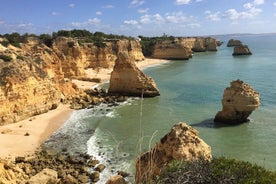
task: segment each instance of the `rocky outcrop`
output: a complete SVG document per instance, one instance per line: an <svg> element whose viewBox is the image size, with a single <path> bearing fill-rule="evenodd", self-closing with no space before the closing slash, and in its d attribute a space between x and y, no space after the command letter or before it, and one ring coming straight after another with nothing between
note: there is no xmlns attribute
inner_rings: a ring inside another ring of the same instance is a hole
<svg viewBox="0 0 276 184"><path fill-rule="evenodd" d="M31 177L27 183L30 184L39 184L37 183L44 184L54 184L58 183L59 179L58 181L58 175L57 171L47 168L44 169L40 172L35 175L36 176Z"/></svg>
<svg viewBox="0 0 276 184"><path fill-rule="evenodd" d="M240 46L236 46L235 45L234 50L232 55L234 56L245 55L251 55L252 54L250 50L247 45L241 45Z"/></svg>
<svg viewBox="0 0 276 184"><path fill-rule="evenodd" d="M151 97L160 95L156 85L153 79L145 74L135 65L134 60L131 56L129 56L127 52L119 52L114 68L111 74L110 83L110 85L108 91L109 94L117 94L129 96L138 96Z"/></svg>
<svg viewBox="0 0 276 184"><path fill-rule="evenodd" d="M29 37L26 43L20 43L20 48L10 45L2 45L4 38L1 38L0 51L0 125L12 123L25 119L32 116L46 112L57 107L60 102L66 103L76 99L75 96L85 96L82 91L78 89L70 80L74 78L87 78L85 71L86 68L96 68L101 67L108 68L113 67L117 58L117 53L122 51L126 52L135 60L144 60L141 48L140 42L133 40L125 40L127 39L105 41L105 47L99 47L92 43L82 42L83 40L64 37L58 37L52 41L52 46L48 47L37 38Z"/></svg>
<svg viewBox="0 0 276 184"><path fill-rule="evenodd" d="M124 178L120 175L117 175L112 177L105 183L108 184L126 184L126 182Z"/></svg>
<svg viewBox="0 0 276 184"><path fill-rule="evenodd" d="M198 137L198 131L189 126L185 123L178 123L172 127L171 131L167 134L156 144L154 148L153 148L147 152L141 154L136 160L136 174L135 178L137 183L144 183L151 180L155 176L162 174L166 169L167 164L174 160L181 160L192 161L201 158L208 160L212 158L210 146L206 144L203 140Z"/></svg>
<svg viewBox="0 0 276 184"><path fill-rule="evenodd" d="M145 59L145 58L142 52L142 48L140 42L135 40L118 40L116 44L117 46L116 53L116 57L113 62L115 65L115 62L118 56L117 54L120 52L128 52L128 55L136 61L140 61Z"/></svg>
<svg viewBox="0 0 276 184"><path fill-rule="evenodd" d="M23 169L18 166L15 165L15 164L5 160L0 160L0 183L3 184L16 184L21 182L22 183L28 179L28 175L25 173L24 173Z"/></svg>
<svg viewBox="0 0 276 184"><path fill-rule="evenodd" d="M233 56L244 55L250 55L252 54L250 50L247 45L244 45L240 40L230 39L227 44L227 47L234 47L233 52L232 56L233 54Z"/></svg>
<svg viewBox="0 0 276 184"><path fill-rule="evenodd" d="M217 51L217 47L220 42L217 40L213 38L209 37L186 37L188 38L178 37L180 38L175 38L172 40L168 40L168 39L159 42L154 45L152 55L151 57L161 59L188 59L192 57L192 53L195 52L216 51Z"/></svg>
<svg viewBox="0 0 276 184"><path fill-rule="evenodd" d="M56 108L62 98L62 94L52 82L45 72L38 67L27 62L22 61L19 63L0 63L0 107L1 105L0 114L0 125L12 123L25 119L32 116L46 112L52 109Z"/></svg>
<svg viewBox="0 0 276 184"><path fill-rule="evenodd" d="M47 184L66 183L70 183L74 184L79 183L88 183L90 182L95 183L100 180L100 175L104 168L100 163L91 156L86 154L81 154L81 153L72 155L65 152L53 153L56 151L43 151L35 153L31 158L23 157L16 157L14 161L0 160L0 184L16 184L20 183L37 184Z"/></svg>
<svg viewBox="0 0 276 184"><path fill-rule="evenodd" d="M100 67L105 68L112 68L114 65L117 58L117 54L122 51L126 52L137 61L143 60L144 58L141 47L140 42L133 40L124 40L126 39L118 40L111 40L105 42L106 47L98 47L92 43L82 43L81 41L71 38L59 37L53 41L53 49L60 57L63 69L66 77L78 76L76 77L84 76L84 68L96 68Z"/></svg>
<svg viewBox="0 0 276 184"><path fill-rule="evenodd" d="M227 48L228 47L240 46L244 44L239 40L231 39L230 39L227 44Z"/></svg>
<svg viewBox="0 0 276 184"><path fill-rule="evenodd" d="M224 93L222 101L222 111L219 111L216 115L214 121L217 122L221 122L225 123L234 124L242 123L248 121L248 117L252 112L253 111L260 106L261 102L259 95L259 93L254 90L251 86L244 82L240 80L230 82L230 87L227 87L224 91Z"/></svg>
<svg viewBox="0 0 276 184"><path fill-rule="evenodd" d="M41 44L35 39L31 39L31 41L25 44L21 44L21 49L10 45L4 50L0 52L1 55L11 58L9 61L0 60L0 125L14 123L32 116L40 114L56 108L61 101L65 102L70 99L79 92L76 87L69 80L64 77L62 66L58 56L52 49L43 44Z"/></svg>
<svg viewBox="0 0 276 184"><path fill-rule="evenodd" d="M162 42L154 46L152 57L154 58L165 59L175 59L173 60L180 59L188 59L192 57L192 51L188 48L178 43L172 43L168 41L164 42Z"/></svg>
<svg viewBox="0 0 276 184"><path fill-rule="evenodd" d="M214 38L208 37L189 37L185 38L179 38L175 40L180 43L182 45L190 49L195 52L215 51L217 51L217 46L218 41Z"/></svg>

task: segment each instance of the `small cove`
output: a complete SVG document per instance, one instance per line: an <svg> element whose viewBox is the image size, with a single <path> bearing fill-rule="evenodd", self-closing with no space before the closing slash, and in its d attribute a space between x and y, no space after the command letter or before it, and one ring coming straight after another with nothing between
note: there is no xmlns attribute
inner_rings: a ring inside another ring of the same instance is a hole
<svg viewBox="0 0 276 184"><path fill-rule="evenodd" d="M45 143L46 148L61 149L65 146L70 152L83 151L95 156L108 166L101 178L109 177L111 173L121 170L133 173L135 159L139 152L146 150L168 132L174 123L186 122L197 129L201 138L212 147L213 155L234 158L251 162L272 170L276 170L276 125L276 85L275 81L276 75L276 36L269 36L256 35L252 36L236 37L249 46L253 55L249 56L232 57L233 48L226 47L226 42L231 38L227 37L220 38L224 43L216 52L196 53L190 60L174 61L145 69L144 72L148 74L155 80L162 96L151 98L142 99L137 98L131 99L117 107L100 106L95 109L87 109L75 112L62 128L57 132ZM231 81L241 79L254 87L260 93L262 101L261 107L254 111L250 116L251 122L235 126L223 126L212 123L216 112L221 109L221 102L223 91ZM144 140L140 143L141 135ZM101 182L105 183L103 178ZM142 116L140 113L142 108Z"/></svg>

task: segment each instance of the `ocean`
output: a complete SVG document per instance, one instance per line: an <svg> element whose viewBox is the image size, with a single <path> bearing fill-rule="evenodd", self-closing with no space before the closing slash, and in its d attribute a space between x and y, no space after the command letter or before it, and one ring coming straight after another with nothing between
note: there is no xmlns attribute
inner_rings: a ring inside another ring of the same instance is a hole
<svg viewBox="0 0 276 184"><path fill-rule="evenodd" d="M128 180L133 182L135 169L135 159L140 153L149 149L167 133L173 125L179 122L185 122L199 131L199 135L206 143L210 145L214 156L224 156L257 164L271 170L276 170L276 73L276 34L272 35L257 35L221 36L215 37L224 42L216 52L195 53L192 59L172 61L143 70L154 79L161 93L159 97L140 99L142 98L132 98L116 107L110 107L103 104L94 109L86 109L74 112L70 119L51 137L44 144L46 149L66 149L70 152L85 152L94 156L107 166L102 175L100 183L104 183L111 175L115 175L118 170L132 173ZM221 101L225 87L229 87L231 80L243 80L260 93L262 105L250 115L250 122L234 126L228 126L220 124L214 124L213 119L218 111L222 109ZM233 47L226 47L227 41L232 38L240 40L250 48L253 55L232 57Z"/></svg>

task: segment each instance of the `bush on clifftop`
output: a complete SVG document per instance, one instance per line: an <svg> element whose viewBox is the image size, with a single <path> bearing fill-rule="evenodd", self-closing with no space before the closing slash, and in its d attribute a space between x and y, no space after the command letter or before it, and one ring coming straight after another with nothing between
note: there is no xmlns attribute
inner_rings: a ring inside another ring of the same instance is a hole
<svg viewBox="0 0 276 184"><path fill-rule="evenodd" d="M142 51L145 57L146 56L151 56L154 48L155 44L163 41L169 41L174 42L175 37L166 35L165 33L163 36L159 37L149 37L139 36L139 37L141 40Z"/></svg>
<svg viewBox="0 0 276 184"><path fill-rule="evenodd" d="M26 43L27 41L27 37L29 36L28 34L20 35L19 33L15 32L10 34L5 34L4 37L8 40L9 44L10 44L16 47L20 48L20 43Z"/></svg>
<svg viewBox="0 0 276 184"><path fill-rule="evenodd" d="M8 62L12 60L12 58L10 56L1 54L0 56L0 60L1 58L4 62Z"/></svg>
<svg viewBox="0 0 276 184"><path fill-rule="evenodd" d="M235 184L233 183L242 184L252 184L250 183L267 184L276 183L276 172L266 170L262 167L243 161L238 161L234 159L229 159L222 157L218 158L215 158L210 162L203 160L188 162L183 162L175 161L171 163L166 173L159 178L153 183L162 184L189 183L190 184L206 184L204 183L215 184L219 183L228 184Z"/></svg>
<svg viewBox="0 0 276 184"><path fill-rule="evenodd" d="M28 39L28 37L32 37L37 38L41 41L39 42L42 43L49 47L52 47L53 41L55 39L60 36L67 37L76 38L79 42L80 43L86 43L90 42L94 44L95 46L103 48L105 47L105 42L108 41L115 41L121 39L125 39L134 40L134 38L121 35L106 34L102 32L98 32L92 33L87 30L81 30L76 29L72 30L60 30L56 32L53 32L52 35L46 34L42 34L38 36L39 35L24 33L26 34L20 35L20 34L15 32L15 33L0 35L0 36L5 38L7 40L1 41L2 45L6 47L10 44L12 45L20 48L20 43L27 43Z"/></svg>

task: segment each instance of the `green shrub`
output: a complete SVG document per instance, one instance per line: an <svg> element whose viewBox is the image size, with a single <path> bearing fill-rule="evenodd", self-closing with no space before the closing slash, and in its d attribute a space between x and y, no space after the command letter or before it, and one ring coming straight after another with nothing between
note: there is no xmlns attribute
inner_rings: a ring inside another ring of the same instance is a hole
<svg viewBox="0 0 276 184"><path fill-rule="evenodd" d="M75 44L73 41L69 41L71 42L67 42L67 43L69 47L69 48L73 48Z"/></svg>
<svg viewBox="0 0 276 184"><path fill-rule="evenodd" d="M92 43L94 43L94 45L100 48L102 48L106 47L106 44L101 40L96 40Z"/></svg>
<svg viewBox="0 0 276 184"><path fill-rule="evenodd" d="M41 43L44 43L46 46L51 47L52 47L53 41L52 40L52 36L48 34L41 34L39 37Z"/></svg>
<svg viewBox="0 0 276 184"><path fill-rule="evenodd" d="M261 184L265 184L276 183L276 172L266 170L262 167L244 161L240 161L233 159L229 159L222 157L218 158L214 158L211 162L201 159L197 161L189 162L181 162L175 161L170 164L166 173L154 182L160 184L180 183L201 184L208 183L212 184L221 183L226 184L230 183L245 184L256 183Z"/></svg>
<svg viewBox="0 0 276 184"><path fill-rule="evenodd" d="M3 40L5 41L1 41L0 43L5 47L6 47L11 43L9 41Z"/></svg>
<svg viewBox="0 0 276 184"><path fill-rule="evenodd" d="M1 54L0 57L0 59L4 60L4 62L9 62L13 59L9 56Z"/></svg>
<svg viewBox="0 0 276 184"><path fill-rule="evenodd" d="M45 51L46 52L49 54L52 54L52 50L46 48Z"/></svg>
<svg viewBox="0 0 276 184"><path fill-rule="evenodd" d="M20 43L12 43L10 44L18 48L22 48L21 47Z"/></svg>
<svg viewBox="0 0 276 184"><path fill-rule="evenodd" d="M24 57L20 55L19 54L16 58L23 61L24 59Z"/></svg>
<svg viewBox="0 0 276 184"><path fill-rule="evenodd" d="M27 39L27 36L29 35L26 34L22 36L18 33L15 32L10 34L5 34L4 37L8 40L10 44L16 47L21 48L20 43L26 43Z"/></svg>

